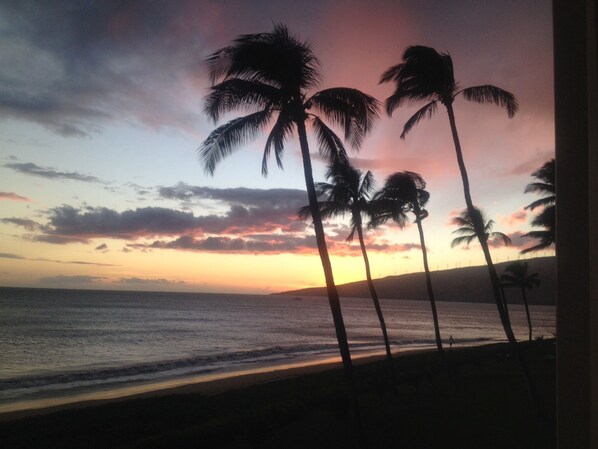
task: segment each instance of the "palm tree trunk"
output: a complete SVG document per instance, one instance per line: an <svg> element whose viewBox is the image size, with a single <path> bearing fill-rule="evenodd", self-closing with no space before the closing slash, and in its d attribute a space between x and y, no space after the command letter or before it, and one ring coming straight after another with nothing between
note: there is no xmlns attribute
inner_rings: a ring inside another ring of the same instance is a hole
<svg viewBox="0 0 598 449"><path fill-rule="evenodd" d="M437 312L433 290L432 288L431 277L428 264L427 253L422 225L420 217L420 211L418 206L414 210L418 218L416 220L420 239L420 243L423 257L423 261L425 273L426 283L428 293L432 311L435 333L436 342L439 353L443 358L444 356Z"/></svg>
<svg viewBox="0 0 598 449"><path fill-rule="evenodd" d="M484 226L477 217L471 195L467 171L464 162L459 138L456 126L452 104L448 103L446 105L448 115L455 147L457 159L459 167L463 185L465 200L469 215L472 219L475 231L483 251L489 275L496 304L504 331L509 342L517 343L504 305L505 302L503 293L500 287L500 282L493 263L485 235Z"/></svg>
<svg viewBox="0 0 598 449"><path fill-rule="evenodd" d="M392 387L394 388L395 380L395 375L394 364L385 322L375 287L371 275L369 260L364 242L361 218L359 212L353 213L355 222L365 266L367 282L374 305L380 324L386 350L386 355L389 366L390 379Z"/></svg>
<svg viewBox="0 0 598 449"><path fill-rule="evenodd" d="M528 336L530 343L532 340L532 325L531 320L528 303L525 291L525 287L522 286L521 288L526 314L528 325L529 334Z"/></svg>
<svg viewBox="0 0 598 449"><path fill-rule="evenodd" d="M548 421L547 415L544 407L531 376L531 374L518 345L512 329L508 314L505 309L505 302L504 293L500 286L500 281L493 264L484 230L484 225L481 220L475 219L476 216L470 190L468 177L462 154L460 142L456 126L454 113L451 102L446 102L445 105L448 115L456 152L457 159L462 179L466 204L469 214L472 219L480 245L482 247L488 270L494 296L501 322L512 351L520 365L532 400L536 408L537 415L542 424L546 425Z"/></svg>
<svg viewBox="0 0 598 449"><path fill-rule="evenodd" d="M311 213L315 232L317 245L324 272L328 296L340 352L345 374L349 388L350 411L355 428L355 433L360 447L365 449L368 445L362 425L356 390L354 381L352 361L338 293L334 280L329 254L327 248L323 226L318 204L316 191L313 179L312 169L305 125L303 121L297 119L296 123L298 131L306 185Z"/></svg>

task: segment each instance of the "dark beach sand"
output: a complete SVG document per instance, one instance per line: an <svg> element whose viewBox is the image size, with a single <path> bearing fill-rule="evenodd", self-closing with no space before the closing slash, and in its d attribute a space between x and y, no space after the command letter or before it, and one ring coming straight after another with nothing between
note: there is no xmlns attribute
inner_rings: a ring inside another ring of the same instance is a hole
<svg viewBox="0 0 598 449"><path fill-rule="evenodd" d="M347 409L344 376L338 364L327 364L242 376L161 390L118 399L72 404L54 408L0 415L0 446L4 448L333 448L351 448L355 446ZM359 361L355 369L364 424L372 448L554 448L555 373L554 340L545 340L521 344L548 413L548 423L538 422L520 370L510 355L505 343L447 351L447 366L443 369L435 352L401 354L396 358L398 373L397 391L393 394L387 389L387 373L384 360L372 358Z"/></svg>

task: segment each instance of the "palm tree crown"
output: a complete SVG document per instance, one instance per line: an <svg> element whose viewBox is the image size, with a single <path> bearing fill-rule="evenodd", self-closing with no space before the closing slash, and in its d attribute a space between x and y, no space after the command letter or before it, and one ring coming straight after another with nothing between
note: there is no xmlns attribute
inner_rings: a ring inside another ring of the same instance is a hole
<svg viewBox="0 0 598 449"><path fill-rule="evenodd" d="M539 273L533 273L528 275L528 266L527 262L516 261L518 262L513 262L506 266L502 275L501 276L502 285L506 287L516 287L528 289L528 290L540 285Z"/></svg>
<svg viewBox="0 0 598 449"><path fill-rule="evenodd" d="M374 188L374 177L370 170L365 173L346 162L338 162L330 164L326 173L326 178L331 182L319 182L315 184L318 196L322 198L319 202L321 215L323 219L342 216L348 213L351 218L351 231L347 239L348 243L352 240L358 226L361 226L363 215L371 215L370 201ZM305 206L298 211L301 218L306 219L310 214L310 206Z"/></svg>
<svg viewBox="0 0 598 449"><path fill-rule="evenodd" d="M439 53L433 48L422 46L409 46L403 54L403 62L389 68L383 73L380 82L396 82L395 92L385 100L386 111L390 116L396 108L407 102L428 101L428 103L420 109L405 123L401 138L405 138L406 134L423 118L430 118L436 111L439 102L448 107L460 93L467 100L479 103L493 103L506 109L509 117L513 117L518 108L518 104L513 94L497 87L492 85L482 85L460 89L454 77L452 58L446 53Z"/></svg>
<svg viewBox="0 0 598 449"><path fill-rule="evenodd" d="M356 89L346 88L333 88L320 91L308 97L307 91L317 85L321 78L319 63L308 44L300 42L289 34L286 26L276 25L272 32L246 35L237 38L232 45L221 49L207 58L210 79L214 85L206 99L205 111L216 124L224 113L238 109L249 111L248 115L230 120L213 131L198 149L205 171L212 175L218 163L238 147L274 122L265 144L261 173L268 174L267 160L273 149L278 166L282 168L282 156L285 142L291 137L295 129L307 121L311 124L318 140L320 153L326 158L332 160L346 156L342 141L324 122L320 117L308 111L313 110L344 130L344 136L356 150L360 147L366 134L372 129L374 120L378 115L378 101Z"/></svg>
<svg viewBox="0 0 598 449"><path fill-rule="evenodd" d="M540 240L537 244L521 251L522 254L547 248L556 241L556 218L555 214L556 196L555 173L555 159L550 160L552 161L547 162L539 169L531 174L538 180L527 185L525 189L525 193L535 192L545 196L525 206L525 209L532 210L538 207L543 207L543 209L532 221L532 226L545 228L542 230L537 230L531 231L524 235Z"/></svg>
<svg viewBox="0 0 598 449"><path fill-rule="evenodd" d="M474 208L474 216L471 215L467 209L461 212L460 216L452 218L452 223L460 227L452 232L460 236L452 240L451 247L454 247L464 243L468 246L477 236L475 230L475 223L478 219L483 225L485 240L500 239L507 246L511 244L511 239L505 234L501 232L492 232L492 229L495 223L493 220L487 220L483 211L477 208Z"/></svg>

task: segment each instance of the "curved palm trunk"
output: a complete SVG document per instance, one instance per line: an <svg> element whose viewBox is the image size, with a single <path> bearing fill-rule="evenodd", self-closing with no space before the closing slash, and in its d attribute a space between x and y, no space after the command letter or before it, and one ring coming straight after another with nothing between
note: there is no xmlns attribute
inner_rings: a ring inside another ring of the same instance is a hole
<svg viewBox="0 0 598 449"><path fill-rule="evenodd" d="M508 313L505 307L505 302L504 293L500 285L500 281L493 263L485 235L484 224L475 218L474 206L471 196L468 177L462 154L460 142L456 126L454 113L451 102L447 102L445 105L448 115L456 152L457 159L462 179L466 205L473 222L478 239L483 251L487 266L494 296L500 319L505 333L511 348L522 369L523 373L530 395L535 406L539 418L543 424L547 424L547 416L544 407L531 376L529 369L517 344L511 325Z"/></svg>
<svg viewBox="0 0 598 449"><path fill-rule="evenodd" d="M314 183L306 131L304 122L299 120L296 123L298 131L306 185L311 213L315 232L317 245L324 272L328 297L343 365L349 388L349 395L351 414L355 426L355 430L359 445L363 448L368 447L362 425L354 380L352 363L348 341L340 304L338 292L334 281L332 268L328 251Z"/></svg>
<svg viewBox="0 0 598 449"><path fill-rule="evenodd" d="M529 332L528 333L528 338L531 343L532 339L532 326L528 303L525 291L525 287L522 286L521 288L526 315L528 324L528 328Z"/></svg>
<svg viewBox="0 0 598 449"><path fill-rule="evenodd" d="M381 329L383 336L386 351L386 355L389 366L390 380L392 385L394 386L395 376L394 364L385 322L375 287L371 275L369 260L364 242L361 219L358 212L353 214L362 253L364 260L367 282L374 305L380 324Z"/></svg>
<svg viewBox="0 0 598 449"><path fill-rule="evenodd" d="M504 306L505 302L503 293L500 287L500 281L493 263L485 235L484 224L477 220L475 210L471 196L468 176L464 162L460 143L455 121L454 112L450 103L445 105L448 113L458 163L462 180L466 205L469 215L472 219L475 231L483 251L488 270L493 292L501 321L506 335L509 342L517 343L507 314Z"/></svg>
<svg viewBox="0 0 598 449"><path fill-rule="evenodd" d="M431 277L428 264L427 253L422 225L420 217L420 211L418 206L414 210L418 218L416 219L419 234L424 266L427 289L431 306L433 318L437 348L441 356L444 357L442 342L439 325L438 317L432 285L431 281Z"/></svg>

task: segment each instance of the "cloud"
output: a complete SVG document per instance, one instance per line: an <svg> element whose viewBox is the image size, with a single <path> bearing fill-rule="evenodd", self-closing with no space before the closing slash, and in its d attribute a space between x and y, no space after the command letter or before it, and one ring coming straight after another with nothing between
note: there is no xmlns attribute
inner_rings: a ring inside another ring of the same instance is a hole
<svg viewBox="0 0 598 449"><path fill-rule="evenodd" d="M185 80L196 72L204 54L201 35L210 32L210 6L201 1L202 8L191 9L195 2L178 0L165 4L159 1L144 2L107 0L86 2L83 6L68 0L46 2L25 0L17 2L2 2L0 14L3 18L3 38L0 43L2 90L0 94L0 116L16 117L39 123L59 134L68 137L81 137L97 132L107 122L132 119L152 127L168 125L191 128L197 121L197 115L191 105L184 107ZM194 13L192 21L188 13Z"/></svg>
<svg viewBox="0 0 598 449"><path fill-rule="evenodd" d="M527 211L521 208L510 215L506 217L498 214L498 221L502 224L510 227L518 225L525 223L527 219L528 213Z"/></svg>
<svg viewBox="0 0 598 449"><path fill-rule="evenodd" d="M21 260L25 260L27 259L23 257L15 254L7 253L0 253L0 258L16 259Z"/></svg>
<svg viewBox="0 0 598 449"><path fill-rule="evenodd" d="M177 185L169 187L158 187L158 193L162 198L189 201L193 199L214 200L233 205L240 205L246 207L261 207L270 206L280 208L290 209L295 211L307 203L307 194L305 190L279 188L275 189L254 189L241 187L221 189L212 187L194 186L184 183L178 183Z"/></svg>
<svg viewBox="0 0 598 449"><path fill-rule="evenodd" d="M31 200L30 198L19 195L13 192L0 192L0 200L10 200L15 201L30 202Z"/></svg>
<svg viewBox="0 0 598 449"><path fill-rule="evenodd" d="M96 247L95 248L96 251L104 251L108 250L108 248L107 244L103 243Z"/></svg>
<svg viewBox="0 0 598 449"><path fill-rule="evenodd" d="M9 168L23 174L41 177L48 179L71 180L94 183L100 183L105 184L105 182L94 176L86 175L76 172L67 172L57 171L51 168L41 167L31 162L25 163L8 163L3 165L4 167Z"/></svg>
<svg viewBox="0 0 598 449"><path fill-rule="evenodd" d="M89 284L98 283L96 282L106 278L100 276L78 275L57 275L59 276L44 277L40 278L39 282L43 284Z"/></svg>
<svg viewBox="0 0 598 449"><path fill-rule="evenodd" d="M36 262L50 262L64 264L86 265L97 266L111 267L120 266L114 264L100 263L84 261L67 261L54 259L44 258L29 258L14 254L10 253L0 253L0 258L14 259L19 260L24 260Z"/></svg>
<svg viewBox="0 0 598 449"><path fill-rule="evenodd" d="M33 231L43 228L40 224L30 219L24 218L19 218L14 217L10 218L4 218L0 219L1 222L4 223L11 224L25 228L28 231Z"/></svg>
<svg viewBox="0 0 598 449"><path fill-rule="evenodd" d="M174 281L162 278L154 278L156 279L148 278L131 277L127 278L122 278L117 282L119 283L133 285L182 285L187 283L183 281Z"/></svg>

